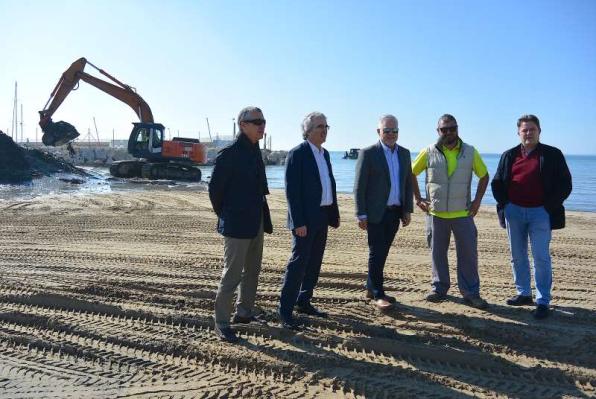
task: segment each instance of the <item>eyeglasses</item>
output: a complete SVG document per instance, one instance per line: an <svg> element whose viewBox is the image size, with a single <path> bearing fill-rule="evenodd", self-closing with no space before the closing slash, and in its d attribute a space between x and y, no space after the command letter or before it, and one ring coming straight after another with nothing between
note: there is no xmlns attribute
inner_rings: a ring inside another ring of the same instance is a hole
<svg viewBox="0 0 596 399"><path fill-rule="evenodd" d="M440 132L443 133L453 132L457 132L458 128L458 127L456 124L455 126L445 127L439 128Z"/></svg>
<svg viewBox="0 0 596 399"><path fill-rule="evenodd" d="M264 119L255 119L251 120L247 120L243 121L243 122L252 124L258 126L260 126L266 124L266 120Z"/></svg>
<svg viewBox="0 0 596 399"><path fill-rule="evenodd" d="M320 125L315 126L315 128L320 128L328 130L330 129L330 126L328 125L318 124Z"/></svg>
<svg viewBox="0 0 596 399"><path fill-rule="evenodd" d="M399 130L398 128L383 128L382 130L383 134L389 134L393 133L394 134L398 134Z"/></svg>

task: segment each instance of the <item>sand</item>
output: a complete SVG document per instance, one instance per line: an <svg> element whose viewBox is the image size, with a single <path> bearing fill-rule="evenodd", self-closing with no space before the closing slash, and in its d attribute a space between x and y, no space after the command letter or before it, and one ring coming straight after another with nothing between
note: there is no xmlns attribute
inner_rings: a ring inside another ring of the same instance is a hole
<svg viewBox="0 0 596 399"><path fill-rule="evenodd" d="M286 203L282 191L270 195L275 233L265 239L264 260L256 302L267 314L269 325L239 326L241 341L238 345L222 343L213 335L212 309L222 264L222 239L215 231L215 221L206 192L173 192L157 187L150 191L113 193L94 195L61 195L22 201L0 201L0 398L55 397L119 398L124 397L386 398L543 397L594 397L596 393L596 289L593 275L596 264L596 214L569 212L567 229L554 232L552 251L554 268L553 315L545 321L534 321L530 307L514 308L503 304L514 293L505 231L499 227L493 207L483 207L478 217L481 293L491 304L487 312L465 306L458 293L453 266L450 300L436 305L422 300L430 287L429 254L425 242L423 214L416 212L411 225L400 231L390 253L385 273L387 292L398 297L396 310L380 314L364 297L367 252L366 237L354 222L352 197L340 195L342 226L331 232L313 304L330 313L329 319L299 318L308 328L297 334L279 328L275 314L283 270L290 251L290 235L285 226ZM449 261L456 262L452 247Z"/></svg>

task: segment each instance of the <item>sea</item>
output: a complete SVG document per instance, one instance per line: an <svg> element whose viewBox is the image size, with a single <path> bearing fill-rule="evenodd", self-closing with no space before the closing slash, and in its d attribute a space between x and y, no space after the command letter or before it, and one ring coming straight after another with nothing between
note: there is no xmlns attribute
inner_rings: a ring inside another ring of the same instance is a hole
<svg viewBox="0 0 596 399"><path fill-rule="evenodd" d="M572 175L573 185L572 193L565 203L565 209L579 211L596 212L596 155L566 155L566 160ZM356 160L343 159L344 151L331 151L330 154L333 172L336 180L337 191L341 193L353 193ZM269 188L284 189L284 166L267 166L266 171ZM486 165L492 180L496 171L501 154L480 154ZM496 203L493 197L489 184L482 205L495 205ZM209 180L213 167L201 167L203 174L203 179ZM424 172L418 178L419 186L424 188ZM474 191L478 180L475 178L473 183ZM418 153L412 153L412 161Z"/></svg>
<svg viewBox="0 0 596 399"><path fill-rule="evenodd" d="M199 166L203 173L203 183L185 183L165 181L130 180L111 178L106 168L84 168L95 178L87 179L83 184L73 184L68 181L79 176L64 175L34 179L31 183L22 185L0 185L0 203L4 201L25 200L43 196L61 194L82 195L133 190L148 190L158 187L167 187L173 190L205 190L213 169L213 166ZM566 155L566 159L573 178L573 191L565 203L565 209L579 211L596 212L596 155ZM337 189L338 193L353 193L356 160L343 159L344 151L330 151L333 172L336 180ZM284 166L267 166L266 171L269 187L273 189L284 189ZM494 176L501 154L481 154L491 176ZM483 205L495 205L489 185L483 200ZM418 178L420 187L424 186L424 172ZM412 160L418 154L412 152ZM478 179L474 179L474 191Z"/></svg>

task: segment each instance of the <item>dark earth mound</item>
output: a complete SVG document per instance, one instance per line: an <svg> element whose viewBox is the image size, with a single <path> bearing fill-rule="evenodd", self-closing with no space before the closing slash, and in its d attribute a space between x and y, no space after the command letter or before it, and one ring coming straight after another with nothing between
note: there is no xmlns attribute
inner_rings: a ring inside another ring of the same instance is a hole
<svg viewBox="0 0 596 399"><path fill-rule="evenodd" d="M31 181L34 177L45 176L49 176L55 173L70 173L86 177L90 176L87 172L76 167L72 164L54 156L47 152L36 149L23 148L14 142L11 137L0 131L0 184L16 184Z"/></svg>

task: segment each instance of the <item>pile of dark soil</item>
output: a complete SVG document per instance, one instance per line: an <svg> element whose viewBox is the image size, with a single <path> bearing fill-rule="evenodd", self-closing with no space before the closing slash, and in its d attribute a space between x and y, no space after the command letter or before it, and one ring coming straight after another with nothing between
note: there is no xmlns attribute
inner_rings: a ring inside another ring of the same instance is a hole
<svg viewBox="0 0 596 399"><path fill-rule="evenodd" d="M22 183L30 181L35 177L44 176L49 176L55 173L70 173L87 177L89 174L70 163L58 158L47 152L36 149L23 148L15 143L11 137L0 131L0 184L11 184Z"/></svg>
<svg viewBox="0 0 596 399"><path fill-rule="evenodd" d="M13 142L12 138L0 131L0 184L20 183L32 180L32 171L30 166L25 157L25 150Z"/></svg>

